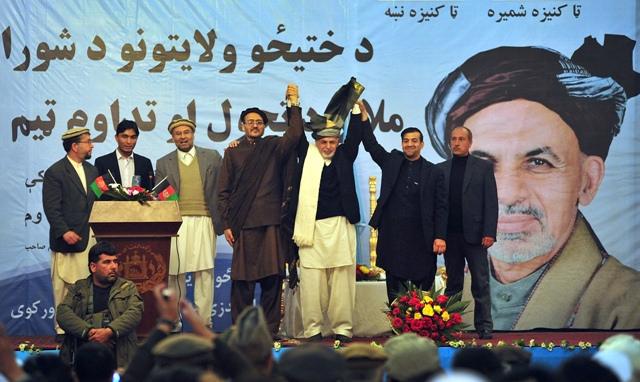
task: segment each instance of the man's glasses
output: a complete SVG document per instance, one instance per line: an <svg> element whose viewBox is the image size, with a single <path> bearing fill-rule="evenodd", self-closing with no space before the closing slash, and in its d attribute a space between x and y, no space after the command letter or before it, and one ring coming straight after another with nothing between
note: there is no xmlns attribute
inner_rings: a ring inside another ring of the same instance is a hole
<svg viewBox="0 0 640 382"><path fill-rule="evenodd" d="M92 140L90 138L89 140L83 141L79 141L76 143L80 144L81 143L92 144Z"/></svg>
<svg viewBox="0 0 640 382"><path fill-rule="evenodd" d="M248 120L243 123L246 125L250 125L263 126L264 124L265 123L261 120Z"/></svg>

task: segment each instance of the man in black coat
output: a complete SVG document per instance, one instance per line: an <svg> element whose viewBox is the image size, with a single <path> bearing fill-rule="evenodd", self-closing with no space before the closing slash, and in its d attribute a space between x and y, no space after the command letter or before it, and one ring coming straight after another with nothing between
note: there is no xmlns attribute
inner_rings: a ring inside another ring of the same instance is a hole
<svg viewBox="0 0 640 382"><path fill-rule="evenodd" d="M117 149L113 152L97 158L95 161L95 165L98 169L100 175L104 175L110 171L113 176L115 181L125 187L130 187L137 184L132 183L133 176L139 177L139 186L149 190L153 189L154 173L151 161L147 158L138 154L134 155L133 151L136 145L139 134L139 130L135 122L126 119L119 123L116 130L115 139L118 145Z"/></svg>
<svg viewBox="0 0 640 382"><path fill-rule="evenodd" d="M447 271L447 287L445 293L450 296L462 291L463 287L465 259L468 265L472 280L471 289L475 303L474 318L475 328L481 338L491 338L493 327L491 312L491 304L487 250L495 241L497 228L498 210L497 188L492 163L469 154L472 141L472 133L468 128L461 126L451 130L450 143L453 158L438 165L444 170L446 185L449 197L449 210L447 228L447 251L445 255L445 264Z"/></svg>
<svg viewBox="0 0 640 382"><path fill-rule="evenodd" d="M446 248L447 198L445 190L443 170L421 156L421 151L424 146L422 133L416 127L409 127L401 132L402 142L402 152L397 150L387 151L378 143L374 135L363 104L358 103L365 119L363 129L363 142L365 149L382 170L381 190L377 205L369 224L379 231L377 246L377 264L386 271L387 294L390 303L401 293L407 290L410 283L424 290L430 290L435 278L437 254L445 253Z"/></svg>
<svg viewBox="0 0 640 382"><path fill-rule="evenodd" d="M56 306L63 300L67 292L76 281L88 276L88 247L95 243L89 227L89 217L95 198L94 193L89 189L89 185L98 177L98 170L86 160L91 158L93 146L88 128L76 127L65 131L62 136L63 146L67 155L48 168L44 175L42 202L45 214L49 223L49 245L52 252L51 269L52 284L54 300ZM56 326L57 333L62 334L61 330Z"/></svg>

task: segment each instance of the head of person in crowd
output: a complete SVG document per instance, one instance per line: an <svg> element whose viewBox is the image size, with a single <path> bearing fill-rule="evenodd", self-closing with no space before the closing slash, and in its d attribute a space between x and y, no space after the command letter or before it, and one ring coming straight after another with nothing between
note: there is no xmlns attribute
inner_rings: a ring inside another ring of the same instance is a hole
<svg viewBox="0 0 640 382"><path fill-rule="evenodd" d="M452 368L457 369L470 370L486 377L491 380L499 378L502 376L504 370L503 366L498 357L492 350L482 347L476 348L463 348L456 352L452 361Z"/></svg>
<svg viewBox="0 0 640 382"><path fill-rule="evenodd" d="M507 345L509 346L500 346L493 349L494 354L497 356L503 366L504 372L520 369L528 369L530 365L532 356L531 352L523 349L520 347Z"/></svg>
<svg viewBox="0 0 640 382"><path fill-rule="evenodd" d="M554 373L550 370L540 365L530 365L526 366L523 366L512 368L506 371L502 377L495 380L499 382L556 382L557 379Z"/></svg>
<svg viewBox="0 0 640 382"><path fill-rule="evenodd" d="M139 130L136 122L129 120L125 119L117 125L115 139L117 143L117 149L123 156L127 157L131 156L136 145L139 134Z"/></svg>
<svg viewBox="0 0 640 382"><path fill-rule="evenodd" d="M427 129L433 146L441 156L447 158L452 154L447 143L456 127L464 126L473 133L472 154L493 162L498 189L499 213L497 241L489 250L492 259L506 264L531 264L535 268L549 261L564 245L571 234L580 206L588 206L596 195L604 175L605 163L613 137L619 133L625 111L627 98L637 95L639 91L631 63L631 50L616 49L610 54L592 38L587 38L584 45L569 58L553 50L536 47L500 47L476 54L451 73L440 83L426 109ZM613 46L628 46L629 39L623 36L606 36Z"/></svg>
<svg viewBox="0 0 640 382"><path fill-rule="evenodd" d="M273 345L272 338L267 326L265 317L262 308L258 306L249 306L243 310L236 320L235 327L232 328L229 338L228 343L230 347L234 348L244 355L263 375L270 375L273 365L272 351Z"/></svg>
<svg viewBox="0 0 640 382"><path fill-rule="evenodd" d="M29 377L28 381L49 382L69 382L73 380L72 372L70 366L63 362L57 354L48 354L44 353L35 355L28 358L23 365L23 370Z"/></svg>
<svg viewBox="0 0 640 382"><path fill-rule="evenodd" d="M69 157L77 162L82 162L83 160L87 160L91 158L92 150L94 146L90 136L90 132L88 128L75 127L75 128L69 129L62 134L63 148Z"/></svg>
<svg viewBox="0 0 640 382"><path fill-rule="evenodd" d="M347 380L355 382L358 381L378 382L383 380L385 363L388 358L383 348L378 345L361 343L354 343L341 349L340 353L347 360Z"/></svg>
<svg viewBox="0 0 640 382"><path fill-rule="evenodd" d="M408 127L401 132L401 138L402 150L404 154L407 159L413 161L419 159L421 156L421 152L424 147L423 135L421 131L415 127Z"/></svg>
<svg viewBox="0 0 640 382"><path fill-rule="evenodd" d="M223 380L216 374L209 370L204 370L184 365L178 365L154 370L145 381L150 382L172 382L176 381L185 382L222 382Z"/></svg>
<svg viewBox="0 0 640 382"><path fill-rule="evenodd" d="M118 265L119 267L118 253L116 248L111 242L105 241L100 241L90 248L88 256L88 266L94 284L101 287L108 287L116 281L118 277Z"/></svg>
<svg viewBox="0 0 640 382"><path fill-rule="evenodd" d="M182 118L178 118L180 119L175 119L170 122L168 129L175 144L178 150L184 152L189 152L193 148L194 144L194 138L196 126L194 122L188 119Z"/></svg>
<svg viewBox="0 0 640 382"><path fill-rule="evenodd" d="M631 380L640 381L640 340L629 334L617 334L607 338L600 346L598 353L603 353L599 355L601 363L605 363L609 360L622 363L625 362L621 358L625 357L630 361L631 373ZM606 353L616 353L609 357ZM624 366L621 364L620 368Z"/></svg>
<svg viewBox="0 0 640 382"><path fill-rule="evenodd" d="M165 338L153 347L152 352L155 358L156 367L161 369L181 365L202 370L209 370L213 369L214 362L213 349L213 343L208 339L189 333L182 333Z"/></svg>
<svg viewBox="0 0 640 382"><path fill-rule="evenodd" d="M80 346L75 355L73 369L79 382L111 382L116 368L116 361L113 353L108 347L103 344L95 342L89 342Z"/></svg>
<svg viewBox="0 0 640 382"><path fill-rule="evenodd" d="M332 349L318 344L305 344L286 351L280 358L278 364L278 368L282 376L289 382L332 382L345 381L347 370L347 365L346 361L339 353Z"/></svg>
<svg viewBox="0 0 640 382"><path fill-rule="evenodd" d="M240 118L242 126L244 132L246 137L250 140L256 139L262 137L264 134L266 126L268 122L268 118L266 113L262 110L256 107L252 107L244 110L241 114Z"/></svg>
<svg viewBox="0 0 640 382"><path fill-rule="evenodd" d="M441 368L438 352L438 347L432 339L419 336L414 333L404 333L390 339L385 343L384 348L388 358L384 367L388 375L390 381L406 382L423 381L440 372Z"/></svg>
<svg viewBox="0 0 640 382"><path fill-rule="evenodd" d="M615 373L610 369L591 358L586 356L579 355L570 358L565 361L557 368L556 373L558 381L563 382L577 382L581 381L600 382L619 382L619 380Z"/></svg>

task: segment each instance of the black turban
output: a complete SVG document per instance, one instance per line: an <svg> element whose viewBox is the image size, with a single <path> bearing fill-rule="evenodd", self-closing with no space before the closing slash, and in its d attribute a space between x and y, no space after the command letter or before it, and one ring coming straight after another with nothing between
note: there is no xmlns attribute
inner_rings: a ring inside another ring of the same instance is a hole
<svg viewBox="0 0 640 382"><path fill-rule="evenodd" d="M524 99L540 103L556 113L569 125L577 136L581 151L588 155L597 155L605 160L613 137L618 134L623 120L627 98L637 95L640 90L640 74L634 72L630 63L635 42L624 36L606 35L605 46L599 45L595 39L588 37L581 48L575 52L571 59L553 50L536 47L501 47L476 54L447 76L438 86L426 109L427 130L434 148L442 157L447 158L451 154L447 143L452 129L463 125L467 118L492 104L519 99Z"/></svg>

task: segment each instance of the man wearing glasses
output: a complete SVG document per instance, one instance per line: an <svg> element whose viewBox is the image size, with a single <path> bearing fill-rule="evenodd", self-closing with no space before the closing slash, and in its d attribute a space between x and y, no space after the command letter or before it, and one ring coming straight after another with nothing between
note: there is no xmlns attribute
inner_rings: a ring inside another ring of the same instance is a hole
<svg viewBox="0 0 640 382"><path fill-rule="evenodd" d="M89 228L89 217L95 197L94 192L88 192L88 187L99 175L97 169L85 160L90 159L93 146L90 136L89 129L77 127L68 130L62 134L63 146L67 155L47 169L44 175L43 190L42 194L44 211L50 226L49 243L52 254L51 273L55 307L61 302L70 287L79 279L86 278L89 274L87 266L88 260L88 248L95 243ZM61 335L61 331L56 325L56 331Z"/></svg>
<svg viewBox="0 0 640 382"><path fill-rule="evenodd" d="M289 116L289 127L283 136L263 136L268 119L265 112L255 107L244 110L241 114L241 121L245 134L238 142L237 146L232 144L225 154L219 180L218 206L224 229L225 238L233 250L231 274L231 308L233 323L244 308L253 304L255 284L259 282L261 289L260 302L265 314L270 333L275 337L278 332L280 320L280 301L284 271L285 250L287 246L282 237L281 228L282 204L286 197L287 187L285 165L290 158L303 132L297 85L288 85L286 93Z"/></svg>

